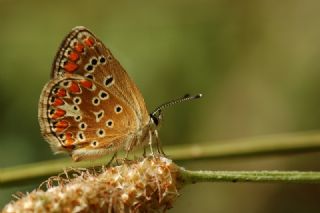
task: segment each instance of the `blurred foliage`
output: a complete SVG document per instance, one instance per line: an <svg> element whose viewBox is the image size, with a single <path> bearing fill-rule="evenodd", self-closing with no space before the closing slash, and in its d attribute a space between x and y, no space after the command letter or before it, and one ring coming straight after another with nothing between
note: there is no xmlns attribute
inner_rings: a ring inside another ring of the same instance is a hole
<svg viewBox="0 0 320 213"><path fill-rule="evenodd" d="M0 115L1 167L6 167L60 157L52 154L48 146L41 137L37 120L38 99L42 88L48 80L53 57L62 39L74 26L81 25L88 27L109 47L141 89L150 110L167 100L189 93L203 92L204 99L192 103L180 105L166 111L164 124L160 134L164 145L176 143L198 143L223 139L320 128L320 65L319 61L320 47L320 2L315 0L299 1L256 1L252 0L240 1L207 0L191 1L166 0L162 1L34 1L0 0L0 25L1 29L0 42L0 75ZM265 184L198 184L185 189L172 212L240 212L294 212L318 212L320 208L318 200L320 186ZM272 157L265 159L256 159L220 161L212 162L208 161L183 165L191 169L272 169L315 170L320 169L318 162L320 154L311 154L292 157ZM0 207L11 199L10 194L31 189L31 186L0 189Z"/></svg>

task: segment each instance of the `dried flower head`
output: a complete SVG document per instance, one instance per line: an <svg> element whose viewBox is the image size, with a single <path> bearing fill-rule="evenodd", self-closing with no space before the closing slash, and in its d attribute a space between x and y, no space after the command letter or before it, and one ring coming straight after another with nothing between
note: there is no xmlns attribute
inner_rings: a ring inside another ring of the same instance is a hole
<svg viewBox="0 0 320 213"><path fill-rule="evenodd" d="M139 162L129 163L125 163L119 166L107 168L103 167L101 172L94 172L87 170L76 169L77 177L70 179L66 172L66 177L53 177L46 181L47 191L38 189L5 206L3 213L15 212L145 212L164 211L171 207L178 195L178 189L180 188L179 179L179 168L170 160L163 157L148 157ZM53 181L57 181L58 185L54 186Z"/></svg>

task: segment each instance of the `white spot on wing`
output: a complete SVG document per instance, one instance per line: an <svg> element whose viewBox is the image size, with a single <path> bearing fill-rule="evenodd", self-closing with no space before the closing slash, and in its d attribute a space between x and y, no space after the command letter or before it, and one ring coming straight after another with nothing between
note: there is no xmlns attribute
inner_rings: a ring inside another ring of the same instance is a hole
<svg viewBox="0 0 320 213"><path fill-rule="evenodd" d="M101 122L99 121L103 118L104 114L104 110L101 110L97 112L93 112L96 118L96 122Z"/></svg>
<svg viewBox="0 0 320 213"><path fill-rule="evenodd" d="M99 137L104 137L105 135L105 130L103 129L99 129L96 131L96 135Z"/></svg>
<svg viewBox="0 0 320 213"><path fill-rule="evenodd" d="M114 124L113 120L111 119L110 119L106 121L106 126L109 128L113 128Z"/></svg>
<svg viewBox="0 0 320 213"><path fill-rule="evenodd" d="M101 100L105 100L109 98L109 96L107 92L102 90L98 93L100 94L98 95Z"/></svg>
<svg viewBox="0 0 320 213"><path fill-rule="evenodd" d="M93 97L92 99L92 103L94 106L98 106L100 103L100 99L97 97Z"/></svg>
<svg viewBox="0 0 320 213"><path fill-rule="evenodd" d="M94 76L90 73L88 73L84 75L86 76L84 77L91 79L91 80L95 80Z"/></svg>
<svg viewBox="0 0 320 213"><path fill-rule="evenodd" d="M87 124L85 122L81 122L81 124L80 122L78 126L80 130L85 130L87 128Z"/></svg>
<svg viewBox="0 0 320 213"><path fill-rule="evenodd" d="M72 47L75 47L76 43L78 42L77 39L73 39L70 43L71 48Z"/></svg>
<svg viewBox="0 0 320 213"><path fill-rule="evenodd" d="M67 103L65 104L60 106L59 108L64 109L62 110L66 111L66 115L64 116L68 116L73 117L76 119L76 117L81 116L81 111L79 107L80 106L68 104ZM80 119L76 121L82 120Z"/></svg>
<svg viewBox="0 0 320 213"><path fill-rule="evenodd" d="M74 119L77 123L78 122L82 120L82 116L80 115L76 116L75 115Z"/></svg>
<svg viewBox="0 0 320 213"><path fill-rule="evenodd" d="M73 98L73 103L77 105L81 104L82 101L80 97L77 96Z"/></svg>
<svg viewBox="0 0 320 213"><path fill-rule="evenodd" d="M85 133L84 135L83 131L79 131L77 134L77 139L81 142L85 141L86 140Z"/></svg>
<svg viewBox="0 0 320 213"><path fill-rule="evenodd" d="M72 51L71 48L67 48L64 52L64 56L68 57Z"/></svg>
<svg viewBox="0 0 320 213"><path fill-rule="evenodd" d="M91 142L91 146L93 147L97 147L99 144L99 142L95 140Z"/></svg>
<svg viewBox="0 0 320 213"><path fill-rule="evenodd" d="M103 82L105 86L109 87L114 84L114 80L115 81L112 75L108 75L108 77L107 75Z"/></svg>
<svg viewBox="0 0 320 213"><path fill-rule="evenodd" d="M114 110L117 115L118 114L122 112L123 110L122 106L118 104L114 107Z"/></svg>

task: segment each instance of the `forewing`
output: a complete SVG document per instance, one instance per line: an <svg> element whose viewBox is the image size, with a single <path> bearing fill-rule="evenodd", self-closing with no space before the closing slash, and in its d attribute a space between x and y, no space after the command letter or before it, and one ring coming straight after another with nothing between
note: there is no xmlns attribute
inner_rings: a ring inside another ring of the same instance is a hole
<svg viewBox="0 0 320 213"><path fill-rule="evenodd" d="M61 77L68 73L71 74L77 74L93 80L106 88L109 88L113 94L124 101L135 113L134 119L136 124L136 128L140 129L149 122L149 115L143 98L139 90L120 64L114 57L108 48L92 33L84 27L76 27L69 33L63 41L57 54L54 61L51 76L52 78Z"/></svg>

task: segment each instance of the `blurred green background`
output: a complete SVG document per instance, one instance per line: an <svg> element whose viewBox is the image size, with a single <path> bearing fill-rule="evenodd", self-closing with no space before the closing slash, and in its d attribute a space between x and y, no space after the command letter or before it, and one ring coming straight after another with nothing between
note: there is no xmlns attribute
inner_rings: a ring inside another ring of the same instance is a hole
<svg viewBox="0 0 320 213"><path fill-rule="evenodd" d="M138 85L145 98L149 110L170 99L189 93L204 93L203 99L186 104L178 105L166 111L164 123L160 133L164 145L190 143L205 143L218 140L314 129L320 129L320 2L315 0L267 1L255 0L235 1L214 0L110 1L32 1L0 0L0 64L0 118L0 167L6 167L61 157L53 155L46 142L42 139L37 121L38 99L42 88L48 80L53 58L62 39L74 26L81 25L88 27L108 46ZM198 184L186 187L170 212L244 212L248 213L261 212L320 212L320 189L319 185L271 184ZM293 156L280 156L212 161L185 162L180 164L189 169L235 170L267 169L286 170L320 170L319 162L320 154L302 154ZM29 191L38 183L31 185L0 189L0 208L11 199L11 194L17 191Z"/></svg>

